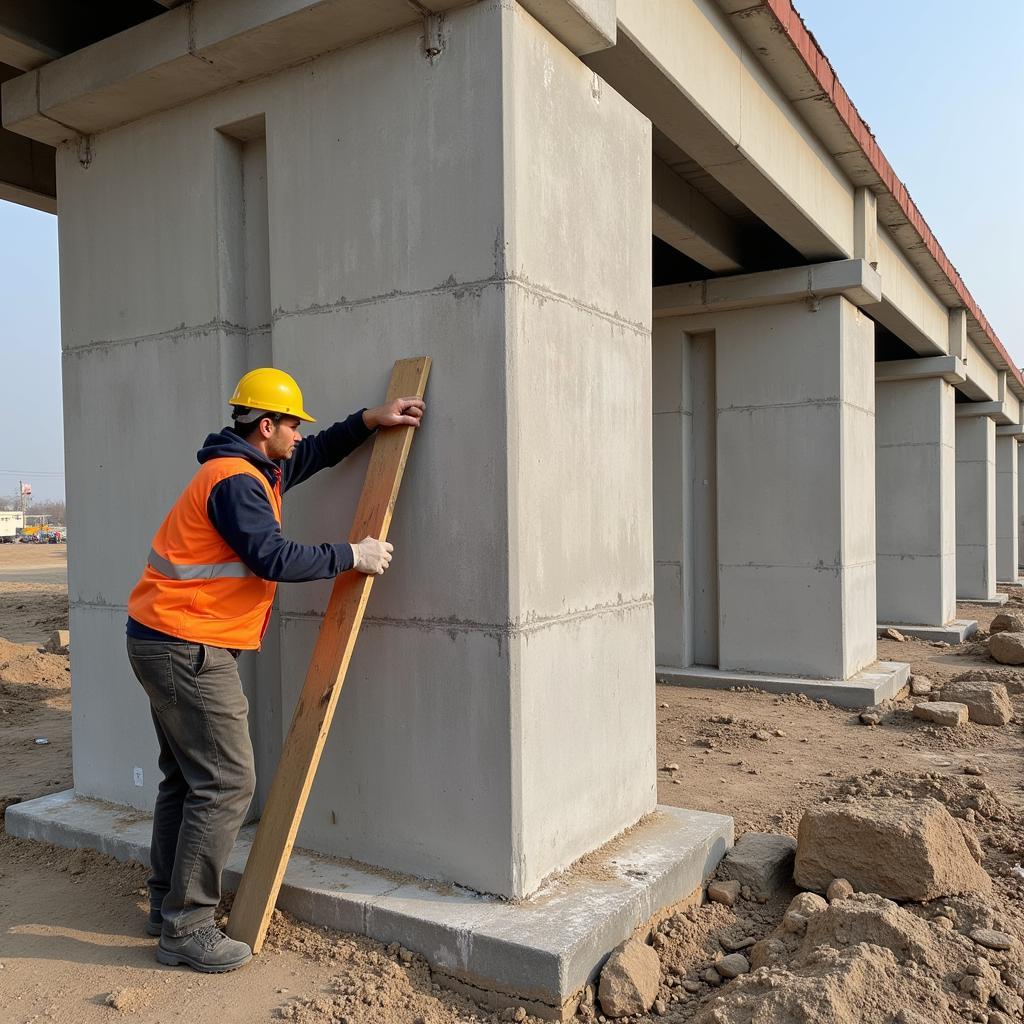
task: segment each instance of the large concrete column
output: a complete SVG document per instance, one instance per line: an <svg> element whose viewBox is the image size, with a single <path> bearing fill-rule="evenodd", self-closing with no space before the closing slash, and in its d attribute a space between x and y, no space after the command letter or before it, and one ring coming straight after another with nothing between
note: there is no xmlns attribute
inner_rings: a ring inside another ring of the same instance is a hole
<svg viewBox="0 0 1024 1024"><path fill-rule="evenodd" d="M674 637L660 638L665 624L693 624L714 600L716 668L724 682L732 672L764 674L763 684L773 686L771 675L819 680L848 680L876 661L874 338L872 323L855 305L877 294L877 275L862 260L655 289L656 343L690 353L690 373L675 371L657 384L657 393L683 384L681 414L692 413L690 506L682 509L683 541L689 540L693 551L716 552L717 585L701 600L695 586L683 591L694 607L658 610L659 652L669 647ZM678 642L671 653L688 657L691 668L670 675L682 682L715 682L714 672L697 671L696 642L690 650ZM698 529L698 485L714 488L715 535ZM712 387L717 415L699 431L697 421L698 391ZM714 472L696 472L698 453L714 437ZM714 356L713 374L695 372L696 354L710 343ZM888 673L887 682L897 683L906 675L903 666ZM672 491L687 497L685 486Z"/></svg>
<svg viewBox="0 0 1024 1024"><path fill-rule="evenodd" d="M996 448L995 423L989 415L974 415L969 404L958 407L956 424L957 594L959 600L997 601L996 578Z"/></svg>
<svg viewBox="0 0 1024 1024"><path fill-rule="evenodd" d="M393 359L425 352L434 358L426 425L416 441L392 529L395 565L376 588L298 837L299 846L510 897L528 895L546 877L634 823L655 806L650 293L650 124L518 5L488 1L448 14L442 54L426 59L420 23L95 136L86 162L75 144L58 152L69 500L73 512L71 589L75 658L74 759L79 793L151 808L158 774L148 706L123 657L124 604L160 518L193 471L202 437L226 421L226 398L239 372L268 359L296 375L322 424L381 398ZM327 600L329 584L282 585L274 625L259 659L246 658L262 788L271 776ZM285 530L300 539L316 542L345 536L363 479L367 450L285 497Z"/></svg>
<svg viewBox="0 0 1024 1024"><path fill-rule="evenodd" d="M876 365L876 447L877 611L880 623L945 627L956 617L956 469L955 394L950 375L963 382L962 363L949 358L908 360Z"/></svg>
<svg viewBox="0 0 1024 1024"><path fill-rule="evenodd" d="M996 568L997 578L1000 582L1018 583L1018 556L1019 538L1018 507L1018 455L1020 428L1016 426L996 427Z"/></svg>
<svg viewBox="0 0 1024 1024"><path fill-rule="evenodd" d="M1018 474L1018 571L1024 567L1024 443L1020 443L1017 448Z"/></svg>

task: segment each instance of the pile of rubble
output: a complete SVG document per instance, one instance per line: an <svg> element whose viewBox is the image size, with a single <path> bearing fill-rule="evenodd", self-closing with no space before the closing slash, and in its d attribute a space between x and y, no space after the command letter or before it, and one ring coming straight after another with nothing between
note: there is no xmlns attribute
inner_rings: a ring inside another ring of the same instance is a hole
<svg viewBox="0 0 1024 1024"><path fill-rule="evenodd" d="M637 936L617 948L604 967L596 991L586 993L579 1011L584 1019L689 1021L693 1024L960 1024L964 1021L1010 1024L1024 1020L1024 976L1021 959L1024 923L997 908L997 890L982 864L984 856L972 823L1005 818L1006 813L978 775L898 777L877 768L860 780L847 781L805 812L797 838L751 831L739 839L706 889L708 904L680 912L655 927L649 943Z"/></svg>

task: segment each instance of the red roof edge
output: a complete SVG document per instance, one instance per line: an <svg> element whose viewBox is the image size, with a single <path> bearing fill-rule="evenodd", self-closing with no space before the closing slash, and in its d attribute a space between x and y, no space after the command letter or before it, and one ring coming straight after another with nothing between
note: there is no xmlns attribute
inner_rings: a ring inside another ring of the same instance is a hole
<svg viewBox="0 0 1024 1024"><path fill-rule="evenodd" d="M975 318L988 338L1003 358L1009 371L1024 389L1024 376L1014 362L946 254L903 184L882 152L870 130L839 81L829 61L790 0L758 0L770 12L832 104L887 189L894 198L967 309Z"/></svg>

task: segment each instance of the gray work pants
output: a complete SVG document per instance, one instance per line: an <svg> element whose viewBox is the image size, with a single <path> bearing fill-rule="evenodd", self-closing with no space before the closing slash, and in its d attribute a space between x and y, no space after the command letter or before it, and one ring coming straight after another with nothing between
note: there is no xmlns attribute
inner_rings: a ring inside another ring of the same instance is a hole
<svg viewBox="0 0 1024 1024"><path fill-rule="evenodd" d="M159 744L159 766L163 775L155 806L151 847L151 875L148 881L151 906L162 911L164 933L180 937L212 923L221 893L221 875L249 806L255 787L254 759L247 723L248 703L243 692L234 656L226 649L200 644L140 640L129 637L126 644L132 669L149 698Z"/></svg>

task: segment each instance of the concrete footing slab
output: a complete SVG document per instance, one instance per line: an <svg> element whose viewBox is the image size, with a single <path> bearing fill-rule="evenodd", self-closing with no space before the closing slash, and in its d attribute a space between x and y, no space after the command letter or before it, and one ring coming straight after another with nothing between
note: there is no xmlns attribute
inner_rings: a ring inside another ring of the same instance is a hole
<svg viewBox="0 0 1024 1024"><path fill-rule="evenodd" d="M1008 601L1009 595L1004 593L998 593L995 598L983 598L957 597L957 604L971 605L983 607L996 607L1005 605Z"/></svg>
<svg viewBox="0 0 1024 1024"><path fill-rule="evenodd" d="M935 642L942 641L952 645L961 643L974 634L978 628L977 620L963 619L955 619L942 626L937 626L891 623L878 623L878 633L881 638L887 629L894 629L906 636Z"/></svg>
<svg viewBox="0 0 1024 1024"><path fill-rule="evenodd" d="M894 662L877 662L846 680L835 680L794 677L747 672L726 671L706 666L693 666L682 668L657 667L656 674L658 683L698 688L725 689L748 687L781 694L803 694L813 699L824 699L838 706L848 708L861 708L873 706L895 695L909 683L910 664Z"/></svg>
<svg viewBox="0 0 1024 1024"><path fill-rule="evenodd" d="M634 827L588 856L584 862L551 879L529 899L514 903L446 884L376 872L371 867L296 850L290 860L277 905L303 920L387 943L396 942L423 955L433 967L435 979L495 1007L522 1005L533 1015L560 1021L573 1016L583 987L596 977L609 951L667 908L700 896L700 888L733 842L733 820L726 816L661 806ZM7 807L5 819L8 834L72 848L88 847L120 859L148 864L151 818L133 809L81 797L69 790ZM227 889L236 889L256 828L248 825L239 836L223 878Z"/></svg>

